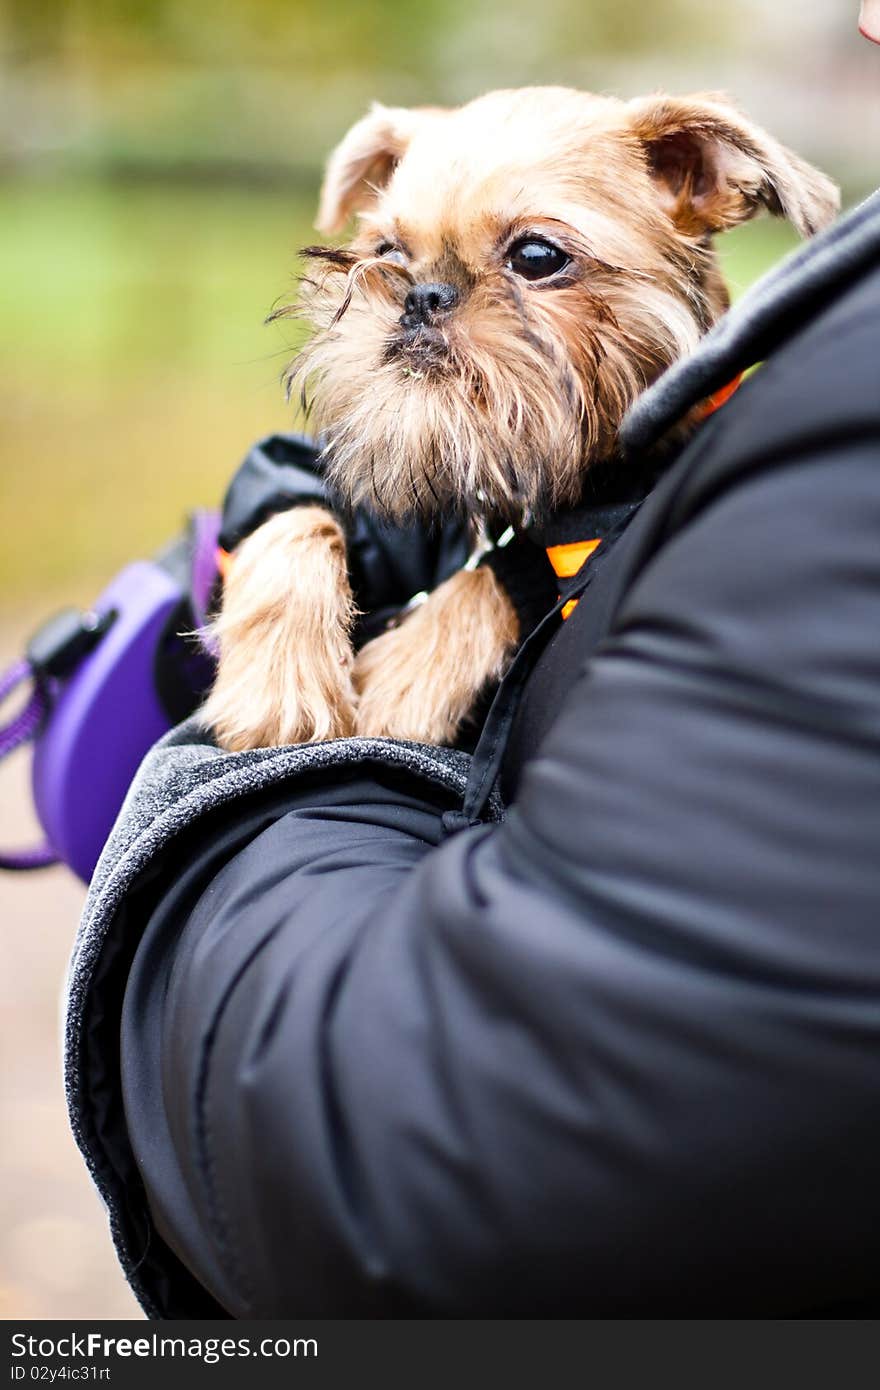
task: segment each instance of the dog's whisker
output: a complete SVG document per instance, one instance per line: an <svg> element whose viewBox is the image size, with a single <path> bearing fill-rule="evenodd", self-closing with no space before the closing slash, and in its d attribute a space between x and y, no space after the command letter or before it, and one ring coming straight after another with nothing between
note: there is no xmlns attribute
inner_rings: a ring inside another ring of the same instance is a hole
<svg viewBox="0 0 880 1390"><path fill-rule="evenodd" d="M353 294L353 288L350 284L336 312L331 320L330 327L334 327L338 324L345 314L350 306Z"/></svg>
<svg viewBox="0 0 880 1390"><path fill-rule="evenodd" d="M290 303L273 308L263 321L265 326L284 320L294 320L305 319L307 315L305 308L299 303Z"/></svg>

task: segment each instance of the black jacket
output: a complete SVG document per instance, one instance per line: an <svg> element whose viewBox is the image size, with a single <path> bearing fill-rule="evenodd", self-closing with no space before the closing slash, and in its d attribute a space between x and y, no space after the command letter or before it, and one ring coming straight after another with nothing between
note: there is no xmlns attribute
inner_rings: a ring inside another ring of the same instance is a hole
<svg viewBox="0 0 880 1390"><path fill-rule="evenodd" d="M92 1107L121 1083L125 1120L104 1147L119 1157L131 1220L140 1224L153 1310L169 1315L783 1315L874 1307L880 1294L880 460L880 270L876 254L850 266L788 321L780 312L773 353L667 471L612 549L597 553L588 587L531 672L508 745L502 783L512 803L505 820L450 833L450 794L386 764L338 766L237 802L178 838L119 907L125 927L93 995L121 1028L120 1082L91 1082Z"/></svg>

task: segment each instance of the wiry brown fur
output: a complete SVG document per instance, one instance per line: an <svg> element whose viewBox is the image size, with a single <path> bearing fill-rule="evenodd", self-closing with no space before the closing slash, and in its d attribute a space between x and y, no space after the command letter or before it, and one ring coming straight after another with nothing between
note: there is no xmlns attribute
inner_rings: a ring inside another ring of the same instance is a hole
<svg viewBox="0 0 880 1390"><path fill-rule="evenodd" d="M619 421L631 401L664 366L693 347L700 335L688 306L657 289L646 276L602 263L578 246L582 266L566 288L529 296L508 273L472 287L462 311L440 326L403 341L396 331L410 277L371 260L358 262L338 286L332 265L302 295L310 316L328 326L316 334L290 369L289 384L300 383L315 425L327 434L325 457L329 484L354 505L364 504L394 519L446 509L475 510L512 522L574 501L582 488L585 459L609 453Z"/></svg>
<svg viewBox="0 0 880 1390"><path fill-rule="evenodd" d="M354 704L351 685L352 652L349 639L354 607L347 577L345 538L336 520L324 508L303 506L274 516L239 546L225 586L223 606L212 632L220 651L218 676L201 716L224 748L235 750L345 737L354 731Z"/></svg>
<svg viewBox="0 0 880 1390"><path fill-rule="evenodd" d="M381 735L393 728L396 737L446 744L453 743L481 688L500 679L519 638L517 618L491 569L460 570L436 589L428 601L416 608L400 625L367 644L355 658L354 683L359 699L355 725L360 735ZM442 684L435 684L429 673L442 671Z"/></svg>
<svg viewBox="0 0 880 1390"><path fill-rule="evenodd" d="M357 210L361 226L348 248L311 247L298 305L276 312L305 315L314 332L287 375L322 433L328 480L341 497L397 520L451 511L520 523L577 500L590 462L609 456L627 406L673 361L690 352L728 303L710 237L764 209L787 217L805 236L829 220L838 204L833 185L717 96L651 97L628 103L559 88L495 92L454 111L375 109L348 133L330 161L321 199L319 228L333 233ZM481 685L499 676L516 641L512 611L494 581L466 574L443 586L401 627L369 644L357 659L353 688L344 655L350 600L341 568L338 535L324 537L336 560L321 559L317 531L309 545L321 578L298 565L283 614L284 573L269 551L284 527L271 522L246 543L249 583L230 583L220 624L221 670L206 715L228 747L360 731L450 741ZM569 257L561 273L545 281L524 281L507 263L509 249L521 236L547 239ZM458 301L451 310L415 330L401 321L410 287L433 282L454 286ZM341 580L337 611L328 591L333 573ZM256 657L265 641L275 656Z"/></svg>

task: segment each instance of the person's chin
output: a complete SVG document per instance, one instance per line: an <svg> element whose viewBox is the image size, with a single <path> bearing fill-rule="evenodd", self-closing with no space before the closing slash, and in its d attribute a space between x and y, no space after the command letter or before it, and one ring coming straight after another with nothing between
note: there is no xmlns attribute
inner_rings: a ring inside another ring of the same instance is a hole
<svg viewBox="0 0 880 1390"><path fill-rule="evenodd" d="M880 45L880 4L875 0L863 0L858 26L860 34L871 42Z"/></svg>

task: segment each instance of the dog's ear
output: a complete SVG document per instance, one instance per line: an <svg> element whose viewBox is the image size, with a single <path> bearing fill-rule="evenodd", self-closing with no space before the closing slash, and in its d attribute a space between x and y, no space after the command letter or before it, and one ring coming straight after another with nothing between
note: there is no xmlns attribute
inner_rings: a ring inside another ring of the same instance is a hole
<svg viewBox="0 0 880 1390"><path fill-rule="evenodd" d="M386 185L409 143L423 113L405 108L388 108L374 102L369 113L353 126L330 156L321 192L316 227L321 233L329 235L339 231L353 212L369 204Z"/></svg>
<svg viewBox="0 0 880 1390"><path fill-rule="evenodd" d="M724 230L752 217L763 208L790 221L802 236L810 236L832 220L839 207L839 190L825 175L798 157L741 114L722 95L710 94L681 98L658 95L629 102L631 126L646 151L649 167L670 217L688 235Z"/></svg>

